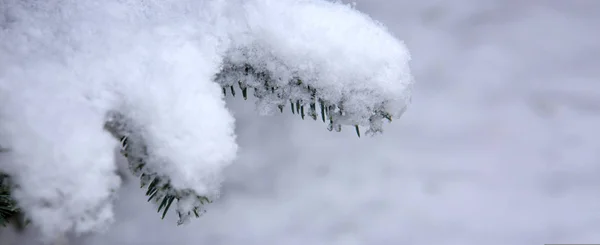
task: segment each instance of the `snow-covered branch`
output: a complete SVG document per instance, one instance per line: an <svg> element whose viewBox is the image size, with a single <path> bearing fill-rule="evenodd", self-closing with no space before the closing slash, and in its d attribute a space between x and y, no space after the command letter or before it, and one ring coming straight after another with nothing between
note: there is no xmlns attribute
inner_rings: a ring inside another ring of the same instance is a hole
<svg viewBox="0 0 600 245"><path fill-rule="evenodd" d="M344 94L336 102L322 96L325 92L309 85L305 84L301 78L297 77L290 80L285 84L279 83L273 79L268 71L257 71L251 66L247 64L237 66L232 64L226 64L221 72L217 76L216 81L222 84L224 95L230 94L235 97L238 86L242 96L247 100L248 92L248 88L252 90L255 97L259 98L257 105L261 112L268 113L274 110L275 105L281 113L289 105L290 112L298 115L303 119L308 116L314 120L319 119L328 123L328 130L340 132L343 124L354 125L358 136L360 137L360 133L359 124L364 126L366 118L369 126L367 133L382 132L382 119L386 119L391 122L393 115L385 110L386 101L382 101L379 105L370 106L362 104L367 108L361 108L363 113L352 111L344 110L344 102L355 96L359 96L359 92ZM237 84L232 84L232 81L238 81ZM371 91L365 91L365 93L374 93Z"/></svg>
<svg viewBox="0 0 600 245"><path fill-rule="evenodd" d="M380 132L382 128L382 121L400 117L410 101L410 92L413 81L408 68L409 54L403 44L389 33L385 27L347 5L323 1L247 1L243 7L245 13L241 21L248 27L238 33L226 55L220 72L216 77L216 81L226 88L238 85L244 94L249 87L259 99L257 106L260 111L268 113L292 104L291 109L302 116L306 115L315 119L320 115L322 120L327 121L330 129L341 130L341 125L367 126L370 132Z"/></svg>
<svg viewBox="0 0 600 245"><path fill-rule="evenodd" d="M121 144L135 175L140 177L150 199L155 201L163 212L176 203L181 223L203 211L203 204L218 196L223 169L235 160L237 149L234 132L234 119L225 106L222 93L234 93L233 86L245 97L251 91L258 99L257 110L266 113L289 108L295 114L327 122L330 130L341 130L342 125L366 126L369 132L381 132L383 121L400 117L408 105L413 81L408 68L409 54L403 43L395 38L380 24L347 5L320 0L175 0L106 0L101 2L89 0L0 0L0 145L11 150L0 154L0 171L9 174L17 187L12 194L22 209L46 237L70 230L85 232L102 230L113 220L112 201L120 182L115 173L114 146Z"/></svg>
<svg viewBox="0 0 600 245"><path fill-rule="evenodd" d="M198 195L193 189L179 189L171 185L171 177L154 169L157 165L152 163L153 160L143 139L143 135L135 131L131 120L117 112L109 112L105 126L105 129L111 133L117 139L119 139L121 146L121 154L127 158L130 170L134 176L140 178L141 188L147 188L146 196L149 196L148 201L158 204L158 212L162 214L163 220L166 215L173 202L176 201L177 207L176 211L179 218L178 224L185 224L193 214L197 218L205 211L203 206L211 201L208 197Z"/></svg>

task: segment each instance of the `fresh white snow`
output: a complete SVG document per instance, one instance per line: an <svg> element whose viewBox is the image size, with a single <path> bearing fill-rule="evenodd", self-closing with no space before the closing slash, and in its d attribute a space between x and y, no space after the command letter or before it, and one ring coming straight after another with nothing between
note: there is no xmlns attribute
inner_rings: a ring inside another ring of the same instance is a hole
<svg viewBox="0 0 600 245"><path fill-rule="evenodd" d="M0 145L9 150L0 157L0 169L12 176L17 186L14 196L44 237L50 239L65 232L82 233L109 229L114 219L112 205L121 184L116 172L115 155L119 141L103 128L105 122L115 120L111 115L121 115L130 142L137 142L139 149L130 153L143 158L145 173L156 173L178 191L189 191L213 199L218 198L225 168L235 160L238 147L234 130L234 119L225 104L221 90L224 81L213 81L225 62L242 65L247 64L269 73L278 86L287 91L286 100L311 100L289 85L289 80L298 79L317 91L316 96L343 109L344 113L332 107L331 124L368 125L373 132L380 131L384 117L400 118L408 105L413 81L408 65L410 56L404 44L388 32L385 27L347 5L317 0L188 1L86 0L51 1L7 0L1 2L0 43ZM191 196L177 203L177 211L186 214L199 205ZM262 97L260 109L280 103L273 98ZM188 216L184 215L179 222L188 221Z"/></svg>
<svg viewBox="0 0 600 245"><path fill-rule="evenodd" d="M320 122L303 121L289 113L267 117L256 115L254 103L238 98L228 98L227 104L236 120L236 131L239 153L235 162L226 169L221 199L209 207L206 215L186 226L174 227L175 217L159 220L153 207L146 202L136 180L120 189L115 207L116 222L106 234L73 238L71 244L87 245L182 244L236 245L240 244L389 245L405 244L416 245L525 245L551 243L600 243L600 146L598 142L600 119L600 70L599 2L588 0L559 1L471 0L445 1L358 0L357 8L386 24L399 39L405 40L413 58L410 64L416 80L411 107L402 118L389 125L381 136L357 139L351 129L329 134ZM37 245L33 230L18 238L18 244Z"/></svg>

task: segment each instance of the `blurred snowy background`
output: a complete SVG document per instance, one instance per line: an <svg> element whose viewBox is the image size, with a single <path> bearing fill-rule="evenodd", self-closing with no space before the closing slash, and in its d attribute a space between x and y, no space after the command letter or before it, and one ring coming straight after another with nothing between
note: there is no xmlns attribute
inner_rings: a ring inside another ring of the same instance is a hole
<svg viewBox="0 0 600 245"><path fill-rule="evenodd" d="M259 117L253 103L239 98L229 98L228 104L235 114L238 139L241 149L238 160L228 169L222 198L209 207L207 213L187 226L176 227L175 216L161 221L154 207L147 203L137 181L131 181L121 190L116 209L117 222L106 234L72 238L69 244L92 245L176 244L181 245L398 245L468 245L472 244L501 245L524 245L551 243L600 243L600 94L600 1L588 0L454 0L365 0L357 2L357 8L387 25L396 36L405 41L413 57L411 66L417 82L411 106L403 118L387 126L383 135L358 139L353 129L347 126L341 133L328 133L325 124L309 120L303 121L289 114ZM17 239L21 245L38 244L29 232ZM10 235L4 230L0 242Z"/></svg>

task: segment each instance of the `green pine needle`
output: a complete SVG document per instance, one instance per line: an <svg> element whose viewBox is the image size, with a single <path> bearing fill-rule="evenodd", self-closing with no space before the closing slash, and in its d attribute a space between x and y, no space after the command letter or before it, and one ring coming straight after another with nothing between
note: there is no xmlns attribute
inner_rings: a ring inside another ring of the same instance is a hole
<svg viewBox="0 0 600 245"><path fill-rule="evenodd" d="M310 116L314 119L312 120L316 120L317 118L316 108L316 104L313 102L311 102L310 107Z"/></svg>
<svg viewBox="0 0 600 245"><path fill-rule="evenodd" d="M165 207L166 204L168 200L169 196L167 195L165 196L164 196L162 201L159 206L157 212L160 212L161 211L163 207Z"/></svg>
<svg viewBox="0 0 600 245"><path fill-rule="evenodd" d="M167 206L166 206L162 215L161 219L164 219L168 210L175 198L174 196L170 196L168 199Z"/></svg>
<svg viewBox="0 0 600 245"><path fill-rule="evenodd" d="M149 202L154 199L154 198L158 192L158 190L155 190L150 196L147 201L148 202Z"/></svg>
<svg viewBox="0 0 600 245"><path fill-rule="evenodd" d="M321 113L323 123L324 121L325 123L325 107L323 101L320 101Z"/></svg>

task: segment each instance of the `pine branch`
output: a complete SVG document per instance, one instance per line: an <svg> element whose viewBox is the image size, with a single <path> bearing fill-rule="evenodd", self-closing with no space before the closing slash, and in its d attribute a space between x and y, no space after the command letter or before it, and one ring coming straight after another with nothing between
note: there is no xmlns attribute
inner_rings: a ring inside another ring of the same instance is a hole
<svg viewBox="0 0 600 245"><path fill-rule="evenodd" d="M228 89L231 95L235 97L235 90L236 84L242 92L243 98L247 100L247 89L250 88L254 90L254 96L260 100L264 101L268 101L277 106L278 110L283 113L283 109L289 101L292 114L297 114L303 119L307 116L316 121L319 117L319 113L322 121L328 123L328 130L340 132L345 118L347 118L348 111L344 109L344 102L350 94L346 94L340 99L335 101L330 99L323 95L319 88L313 87L304 82L301 78L297 77L293 78L284 86L276 82L272 77L270 72L266 70L259 70L248 64L239 65L227 62L222 67L221 71L216 75L215 81L221 84L223 93L226 97ZM382 105L376 108L369 108L370 114L368 117L369 125L369 129L367 132L372 134L381 132L381 119L387 119L390 123L392 120L392 115L384 110ZM354 124L358 137L360 137L360 129L358 124ZM320 114L317 109L317 104L320 108Z"/></svg>
<svg viewBox="0 0 600 245"><path fill-rule="evenodd" d="M164 219L173 202L191 202L193 207L190 212L179 208L176 211L179 218L178 225L186 223L192 215L198 217L205 212L203 206L212 202L207 197L198 195L192 189L177 189L172 186L170 178L166 175L160 174L147 165L148 153L147 148L142 137L134 131L130 121L121 114L113 111L109 116L104 128L121 142L121 154L127 158L130 170L135 176L140 178L141 188L147 188L146 195L148 198L147 202L153 202L159 204L157 212L161 214L161 219Z"/></svg>
<svg viewBox="0 0 600 245"><path fill-rule="evenodd" d="M343 119L348 113L344 108L345 95L340 100L332 100L323 95L319 88L310 86L298 77L292 79L284 86L274 80L269 71L257 69L248 64L238 65L227 62L215 77L215 81L221 84L223 94L236 96L236 86L241 92L242 97L246 100L248 96L248 89L253 89L255 97L260 100L272 102L282 114L288 102L292 113L304 119L307 115L315 121L319 119L327 124L327 130L339 132L342 130ZM135 176L140 178L141 188L146 188L146 194L148 201L158 204L157 212L164 218L174 202L191 201L193 207L190 212L177 208L179 219L178 224L184 224L192 215L198 217L205 212L203 206L212 202L207 197L198 195L192 190L188 189L180 190L173 187L169 177L158 173L147 165L148 152L142 136L134 131L130 121L121 114L117 113L111 113L105 125L105 129L121 142L121 154L127 158L130 170ZM0 225L5 225L14 217L20 214L17 204L10 195L10 187L7 175L0 173ZM393 116L384 110L382 106L375 108L369 108L370 112L369 119L370 127L367 133L374 133L381 132L381 120L386 119L391 122ZM361 137L360 125L354 124L357 136ZM0 153L8 150L0 148Z"/></svg>
<svg viewBox="0 0 600 245"><path fill-rule="evenodd" d="M15 200L11 196L11 190L10 177L4 173L0 173L0 225L5 226L12 220L19 215L20 211Z"/></svg>

